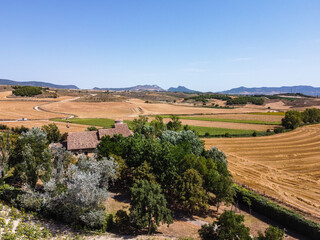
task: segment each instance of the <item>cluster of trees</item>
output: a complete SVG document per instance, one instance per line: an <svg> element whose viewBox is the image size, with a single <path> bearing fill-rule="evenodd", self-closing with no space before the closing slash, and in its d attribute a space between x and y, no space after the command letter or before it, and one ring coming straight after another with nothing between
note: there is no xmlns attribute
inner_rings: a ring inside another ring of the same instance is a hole
<svg viewBox="0 0 320 240"><path fill-rule="evenodd" d="M239 96L236 98L232 98L228 100L226 104L229 105L236 105L240 104L243 105L249 103L251 103L257 105L263 105L264 103L264 99L261 97L244 96Z"/></svg>
<svg viewBox="0 0 320 240"><path fill-rule="evenodd" d="M227 100L231 99L231 97L225 94L202 94L200 95L189 97L184 98L184 101L190 100L191 99L197 101L202 101L204 103L208 102L208 99L215 99L227 101Z"/></svg>
<svg viewBox="0 0 320 240"><path fill-rule="evenodd" d="M117 170L118 166L113 158L99 158L83 156L77 159L69 152L60 145L53 145L49 147L50 142L57 142L60 138L61 134L54 124L41 128L33 128L17 137L9 133L0 136L0 179L5 191L1 191L1 197L14 203L18 207L37 212L45 216L54 217L62 221L76 225L93 229L107 229L108 217L103 204L107 197L109 184L117 179ZM11 186L24 186L16 189ZM8 188L4 181L10 184Z"/></svg>
<svg viewBox="0 0 320 240"><path fill-rule="evenodd" d="M127 218L129 222L134 222L145 221L140 226L147 226L143 225L149 222L150 218L154 219L151 225L147 224L149 233L155 230L160 220L165 220L166 223L170 223L171 217L165 203L167 200L171 210L180 210L191 214L205 211L208 207L208 201L215 202L218 209L222 202L229 203L233 201L234 192L232 178L227 168L227 163L225 155L216 148L205 150L203 142L199 139L193 131L185 130L178 132L170 130L166 130L162 131L163 127L162 121L159 117L148 125L145 117L142 117L134 121L135 135L124 139L121 135L112 137L106 136L102 138L97 148L97 154L99 159L113 157L119 165L119 171L117 183L121 187L125 186L129 187L133 186L132 193L136 192L135 188L155 189L157 193L152 200L139 200L138 204L151 203L158 201L157 206L162 209L161 213L159 218L152 214L153 217L140 215L138 219L138 215L153 208L149 206L139 207L140 210L131 212ZM132 205L136 202L132 196ZM142 197L142 190L139 190ZM147 193L146 197L151 197Z"/></svg>
<svg viewBox="0 0 320 240"><path fill-rule="evenodd" d="M286 128L287 129L294 129L301 125L302 124L315 123L319 123L320 121L320 109L312 108L310 109L306 109L306 110L302 112L296 111L287 111L284 118L282 120L282 126Z"/></svg>
<svg viewBox="0 0 320 240"><path fill-rule="evenodd" d="M14 90L12 92L14 95L19 96L23 96L32 97L38 95L42 93L42 91L41 87L27 86L13 86Z"/></svg>

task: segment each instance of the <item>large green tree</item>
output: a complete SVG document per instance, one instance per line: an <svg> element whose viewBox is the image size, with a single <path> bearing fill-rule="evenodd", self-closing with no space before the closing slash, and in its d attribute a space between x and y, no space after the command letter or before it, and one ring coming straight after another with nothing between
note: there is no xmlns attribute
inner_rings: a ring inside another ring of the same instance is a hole
<svg viewBox="0 0 320 240"><path fill-rule="evenodd" d="M250 235L249 228L243 224L244 220L244 215L237 215L232 211L225 211L214 223L202 225L201 229L199 230L199 234L202 240L250 240L252 239Z"/></svg>
<svg viewBox="0 0 320 240"><path fill-rule="evenodd" d="M287 129L294 129L298 127L302 122L302 117L300 112L296 111L288 111L285 113L285 117L282 120L282 126L283 126Z"/></svg>
<svg viewBox="0 0 320 240"><path fill-rule="evenodd" d="M47 135L47 139L49 143L56 143L60 141L61 135L61 134L56 124L54 123L51 124L42 126L42 131L44 131Z"/></svg>
<svg viewBox="0 0 320 240"><path fill-rule="evenodd" d="M28 183L31 187L35 187L38 180L46 181L50 179L52 169L52 165L51 158L52 160L51 152L48 147L47 134L37 127L21 134L16 143L13 153L10 158L10 164L15 167L15 176L20 177L24 182Z"/></svg>
<svg viewBox="0 0 320 240"><path fill-rule="evenodd" d="M177 180L175 190L175 194L179 207L191 213L206 209L208 205L207 206L208 197L204 188L203 187L203 180L200 174L194 169L189 169L183 173L181 177Z"/></svg>
<svg viewBox="0 0 320 240"><path fill-rule="evenodd" d="M130 217L136 224L140 229L147 228L149 234L156 230L160 223L167 223L168 225L172 223L172 219L171 212L167 207L167 202L163 194L162 194L160 185L149 182L145 180L142 180L135 183L131 189L131 200Z"/></svg>

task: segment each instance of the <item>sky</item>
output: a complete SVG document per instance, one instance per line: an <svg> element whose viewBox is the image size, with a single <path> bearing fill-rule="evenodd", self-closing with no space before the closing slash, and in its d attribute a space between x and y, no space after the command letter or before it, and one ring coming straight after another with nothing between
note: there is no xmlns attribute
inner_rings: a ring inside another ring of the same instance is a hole
<svg viewBox="0 0 320 240"><path fill-rule="evenodd" d="M0 0L0 79L9 79L19 81L43 81L59 84L74 84L81 88L90 89L94 87L126 87L142 84L156 84L165 89L180 85L200 91L220 91L242 86L246 87L308 85L320 87L320 0L314 0L147 0L95 0L91 1L73 0Z"/></svg>

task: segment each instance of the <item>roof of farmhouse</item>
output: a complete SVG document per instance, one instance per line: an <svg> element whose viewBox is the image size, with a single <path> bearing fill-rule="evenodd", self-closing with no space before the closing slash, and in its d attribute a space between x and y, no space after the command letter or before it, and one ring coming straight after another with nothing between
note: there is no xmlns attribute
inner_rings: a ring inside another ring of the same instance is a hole
<svg viewBox="0 0 320 240"><path fill-rule="evenodd" d="M118 121L115 122L114 128L106 129L99 129L98 131L78 132L69 133L67 140L67 149L70 150L92 149L95 149L99 143L100 140L103 136L108 135L111 137L121 134L122 136L127 137L133 134L125 123L117 123Z"/></svg>

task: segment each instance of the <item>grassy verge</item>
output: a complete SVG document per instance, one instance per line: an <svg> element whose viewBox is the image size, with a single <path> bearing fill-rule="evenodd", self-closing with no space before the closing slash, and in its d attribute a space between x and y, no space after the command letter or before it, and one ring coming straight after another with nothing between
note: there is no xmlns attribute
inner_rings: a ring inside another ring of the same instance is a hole
<svg viewBox="0 0 320 240"><path fill-rule="evenodd" d="M250 113L246 113L248 114L261 115L266 115L281 116L285 116L285 112L254 112Z"/></svg>
<svg viewBox="0 0 320 240"><path fill-rule="evenodd" d="M231 119L225 119L215 118L201 117L183 116L179 116L180 119L191 120L209 121L216 122L222 122L239 123L253 124L270 125L279 125L282 123L280 122L271 122L255 120L249 120ZM169 118L172 116L164 115L160 115L164 118Z"/></svg>
<svg viewBox="0 0 320 240"><path fill-rule="evenodd" d="M320 224L319 224L307 219L301 215L295 212L277 204L264 197L259 195L256 193L238 185L235 184L236 194L235 200L247 206L249 201L253 211L258 212L279 223L285 227L293 229L299 233L312 239L320 239Z"/></svg>

